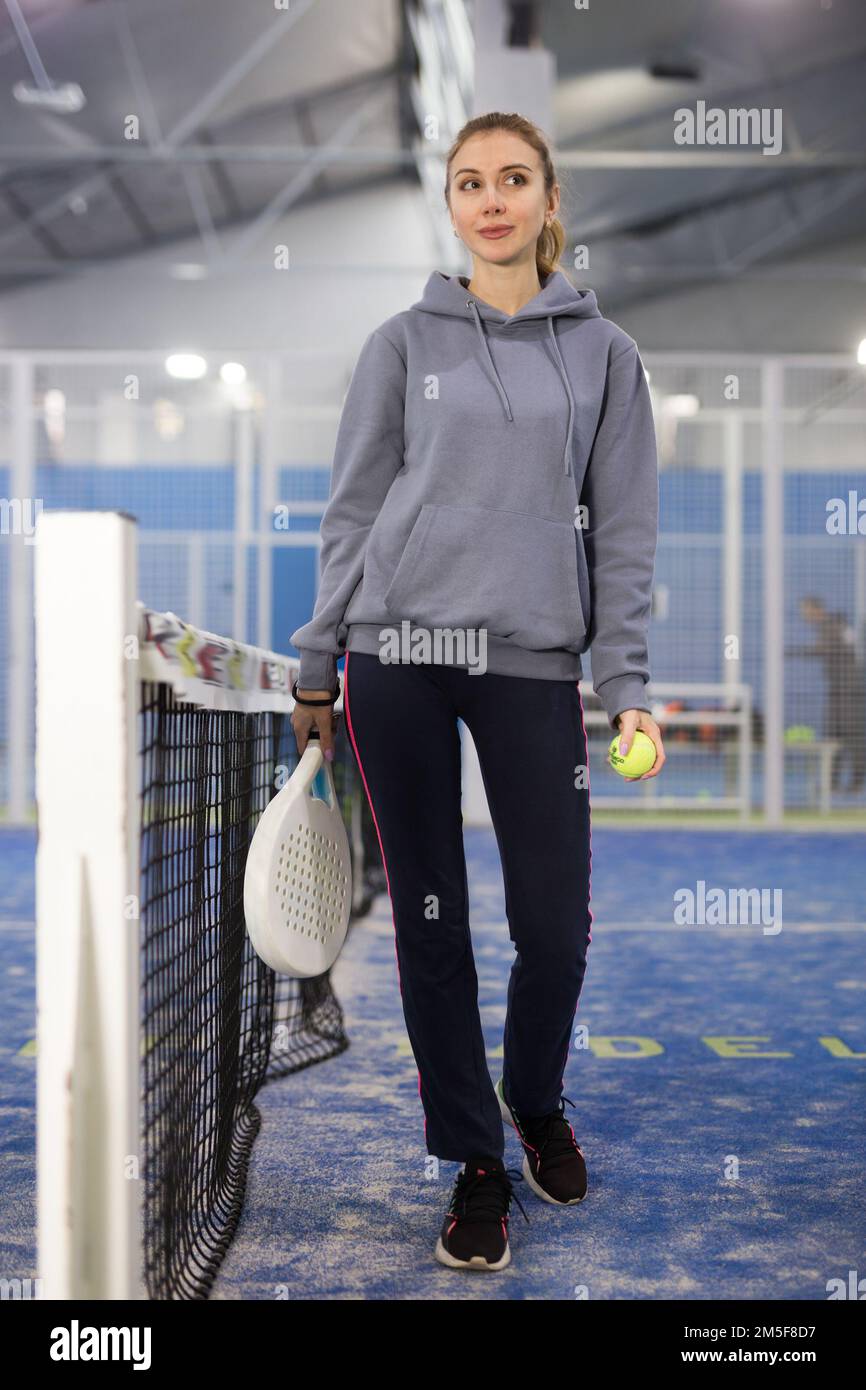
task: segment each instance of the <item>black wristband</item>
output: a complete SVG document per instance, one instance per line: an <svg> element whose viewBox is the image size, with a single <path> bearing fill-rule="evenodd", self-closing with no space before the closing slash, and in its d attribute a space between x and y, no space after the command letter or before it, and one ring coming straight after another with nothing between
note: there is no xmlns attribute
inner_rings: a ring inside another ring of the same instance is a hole
<svg viewBox="0 0 866 1390"><path fill-rule="evenodd" d="M319 706L323 707L333 704L339 696L341 691L341 684L339 678L337 678L336 689L329 698L325 698L309 700L299 697L297 679L293 684L291 693L296 703L312 706Z"/></svg>

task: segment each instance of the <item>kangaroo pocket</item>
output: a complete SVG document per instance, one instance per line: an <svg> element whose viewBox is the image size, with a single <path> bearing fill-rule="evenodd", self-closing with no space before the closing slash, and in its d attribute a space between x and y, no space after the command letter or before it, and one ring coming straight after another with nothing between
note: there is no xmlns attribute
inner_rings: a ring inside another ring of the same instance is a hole
<svg viewBox="0 0 866 1390"><path fill-rule="evenodd" d="M477 628L530 649L582 649L587 617L581 601L581 587L589 594L588 575L578 576L578 566L586 566L581 536L570 522L553 521L522 512L427 503L423 505L384 597L385 606L397 621L405 619L424 627Z"/></svg>

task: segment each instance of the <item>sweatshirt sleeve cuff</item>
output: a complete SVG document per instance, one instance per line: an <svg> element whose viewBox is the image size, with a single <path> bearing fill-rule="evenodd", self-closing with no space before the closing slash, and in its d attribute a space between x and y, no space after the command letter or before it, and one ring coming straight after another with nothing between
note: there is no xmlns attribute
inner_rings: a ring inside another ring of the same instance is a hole
<svg viewBox="0 0 866 1390"><path fill-rule="evenodd" d="M297 681L298 689L334 690L336 686L337 672L337 657L331 653L321 652L314 649L301 649Z"/></svg>
<svg viewBox="0 0 866 1390"><path fill-rule="evenodd" d="M638 676L627 675L610 679L594 690L604 708L612 728L616 733L618 729L616 717L625 710L635 708L651 713L651 709L646 693L646 683Z"/></svg>

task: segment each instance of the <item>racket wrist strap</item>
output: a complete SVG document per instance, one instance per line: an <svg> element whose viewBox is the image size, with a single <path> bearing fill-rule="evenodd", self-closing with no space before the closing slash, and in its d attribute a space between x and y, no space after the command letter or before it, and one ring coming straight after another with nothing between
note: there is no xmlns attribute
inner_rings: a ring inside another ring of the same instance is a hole
<svg viewBox="0 0 866 1390"><path fill-rule="evenodd" d="M333 704L339 696L341 691L341 683L338 677L336 679L336 688L330 697L317 699L303 699L298 694L298 684L296 679L292 687L292 695L296 703L313 706L327 706Z"/></svg>

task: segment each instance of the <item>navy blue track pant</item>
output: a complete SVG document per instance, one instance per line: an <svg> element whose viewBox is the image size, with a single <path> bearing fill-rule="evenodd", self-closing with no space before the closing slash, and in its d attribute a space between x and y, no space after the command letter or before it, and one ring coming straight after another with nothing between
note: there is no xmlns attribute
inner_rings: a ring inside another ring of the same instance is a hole
<svg viewBox="0 0 866 1390"><path fill-rule="evenodd" d="M347 652L343 693L346 724L379 836L394 919L397 961L404 1017L418 1072L428 1154L462 1163L474 1156L503 1157L504 1146L502 1118L487 1065L478 1006L478 985L470 935L468 888L462 829L460 737L456 719L462 719L475 742L502 863L508 926L516 954L509 980L503 1070L505 1096L521 1116L536 1117L558 1108L590 938L590 817L585 726L577 683L470 672L452 665L384 664L374 654Z"/></svg>

